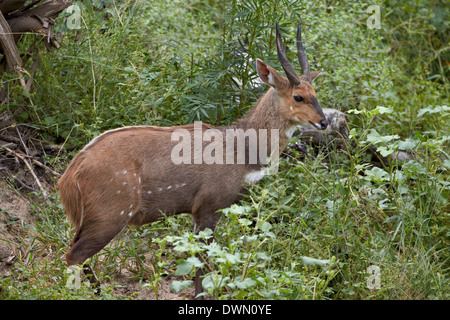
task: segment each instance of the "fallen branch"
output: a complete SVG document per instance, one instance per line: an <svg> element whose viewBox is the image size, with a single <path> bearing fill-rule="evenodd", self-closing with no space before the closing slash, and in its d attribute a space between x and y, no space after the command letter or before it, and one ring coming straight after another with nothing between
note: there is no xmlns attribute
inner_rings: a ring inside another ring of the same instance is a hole
<svg viewBox="0 0 450 320"><path fill-rule="evenodd" d="M39 179L35 173L32 167L25 157L18 153L12 150L7 147L4 148L15 157L18 159L22 160L29 170L36 182L40 190L43 195L44 199L47 199L48 197L46 190L43 187Z"/></svg>
<svg viewBox="0 0 450 320"><path fill-rule="evenodd" d="M7 135L0 134L0 139L5 141L17 144L21 144L21 142L19 138Z"/></svg>
<svg viewBox="0 0 450 320"><path fill-rule="evenodd" d="M35 164L44 169L52 174L57 177L59 177L62 175L41 162L29 156L28 156L34 164ZM9 153L14 152L10 147L17 147L17 145L13 143L11 143L4 145L0 146L0 148L2 148L8 151Z"/></svg>
<svg viewBox="0 0 450 320"><path fill-rule="evenodd" d="M22 134L21 136L20 132L16 125L15 128L15 129L18 135L22 145L24 149L27 156L30 156L30 153L28 148L22 138Z"/></svg>
<svg viewBox="0 0 450 320"><path fill-rule="evenodd" d="M33 188L27 185L18 178L16 176L12 176L12 178L16 181L23 187L27 189L35 192L39 192L39 190ZM21 189L20 187L19 190Z"/></svg>
<svg viewBox="0 0 450 320"><path fill-rule="evenodd" d="M39 166L53 174L54 176L59 177L61 176L61 174L57 172L45 165L39 161L33 158L32 161L35 164Z"/></svg>
<svg viewBox="0 0 450 320"><path fill-rule="evenodd" d="M323 108L324 114L329 125L325 130L320 130L308 125L300 128L293 135L298 136L299 140L287 146L287 150L283 154L283 156L291 156L295 158L296 154L302 157L310 155L306 146L311 146L313 149L325 151L330 155L332 150L344 150L348 151L349 146L352 146L352 142L348 138L348 126L347 124L349 120L345 113L335 109ZM410 154L406 151L398 150L386 157L381 154L374 145L370 145L366 150L371 156L371 163L376 167L385 168L394 163L400 164L408 161L414 159L414 155Z"/></svg>

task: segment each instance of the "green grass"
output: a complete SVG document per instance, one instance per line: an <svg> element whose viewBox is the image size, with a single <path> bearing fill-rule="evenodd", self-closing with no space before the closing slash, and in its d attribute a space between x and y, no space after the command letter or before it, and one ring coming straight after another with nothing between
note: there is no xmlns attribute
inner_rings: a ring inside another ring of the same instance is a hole
<svg viewBox="0 0 450 320"><path fill-rule="evenodd" d="M214 124L229 124L246 111L265 90L254 85L255 71L250 59L260 58L279 69L274 42L274 22L280 20L287 46L295 48L295 26L300 13L304 26L303 35L312 69L325 69L315 86L321 105L346 111L350 118L351 139L347 150L303 160L283 159L278 175L269 176L252 188L242 202L225 210L216 231L214 245L207 246L198 241L201 236L193 236L190 216L171 217L149 226L125 229L114 242L90 260L102 283L102 292L98 297L84 284L77 290L67 288L68 273L63 258L71 237L70 226L66 220L55 191L47 201L33 205L36 227L20 226L22 232L16 237L23 249L13 264L11 276L0 278L0 297L6 299L129 299L135 296L116 291L123 285L120 275L125 269L139 289L151 288L158 297L160 282L173 279L173 291L181 291L192 284L197 252L209 254L213 266L203 282L208 294L219 299L449 299L448 273L450 170L449 86L448 11L440 1L418 1L413 4L394 0L381 2L381 29L369 30L366 26L368 4L357 1L324 1L317 5L295 1L232 1L224 8L221 1L179 1L111 2L107 9L84 7L81 30L64 30L62 18L57 23L66 33L59 50L41 54L42 63L35 80L34 107L19 97L9 106L13 111L23 106L27 112L18 114L18 121L26 121L40 128L43 140L61 143L76 150L49 161L63 169L74 153L103 130L128 125L175 125L200 120ZM387 156L400 149L416 155L414 160L400 166L372 167L366 150L370 144ZM373 290L367 287L369 266L379 266L381 287ZM106 10L112 15L109 20L102 19ZM294 62L295 53L291 51L287 55Z"/></svg>

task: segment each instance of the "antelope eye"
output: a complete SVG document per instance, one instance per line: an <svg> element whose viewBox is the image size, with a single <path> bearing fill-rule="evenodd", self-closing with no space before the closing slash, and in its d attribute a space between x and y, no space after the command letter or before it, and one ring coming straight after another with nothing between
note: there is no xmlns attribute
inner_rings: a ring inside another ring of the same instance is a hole
<svg viewBox="0 0 450 320"><path fill-rule="evenodd" d="M304 101L303 97L299 96L300 95L295 95L294 98L297 102L303 102Z"/></svg>

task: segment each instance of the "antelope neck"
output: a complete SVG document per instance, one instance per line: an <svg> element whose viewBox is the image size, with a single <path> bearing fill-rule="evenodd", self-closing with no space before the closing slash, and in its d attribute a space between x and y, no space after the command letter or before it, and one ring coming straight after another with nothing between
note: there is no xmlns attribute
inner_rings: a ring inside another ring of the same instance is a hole
<svg viewBox="0 0 450 320"><path fill-rule="evenodd" d="M255 129L258 134L258 129L266 129L270 135L271 129L279 129L279 153L283 152L288 143L290 138L287 134L294 125L289 119L282 118L284 113L280 110L282 106L281 100L276 93L275 89L271 88L257 103L257 104L250 109L247 114L234 125L233 128L239 128L244 130Z"/></svg>

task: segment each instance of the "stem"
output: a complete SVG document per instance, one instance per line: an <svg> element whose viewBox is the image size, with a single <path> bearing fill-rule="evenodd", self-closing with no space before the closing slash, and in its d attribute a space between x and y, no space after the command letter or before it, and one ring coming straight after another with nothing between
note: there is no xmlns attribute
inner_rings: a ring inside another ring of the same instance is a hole
<svg viewBox="0 0 450 320"><path fill-rule="evenodd" d="M93 105L94 111L96 114L96 82L94 69L93 65L93 52L92 48L90 35L89 32L87 32L90 55L91 59L90 58L91 64L91 70L93 82ZM83 22L86 28L87 30L88 28L88 27L86 22L82 16L81 19Z"/></svg>

